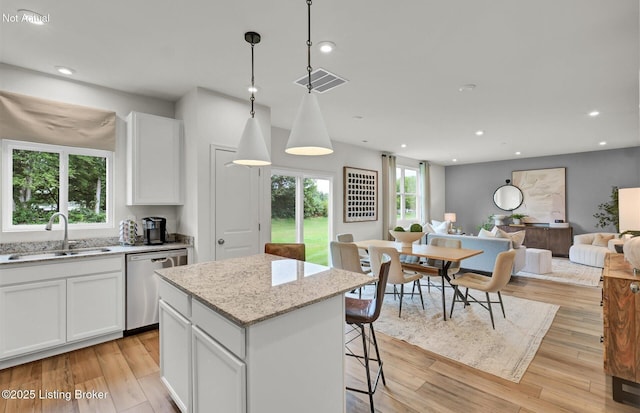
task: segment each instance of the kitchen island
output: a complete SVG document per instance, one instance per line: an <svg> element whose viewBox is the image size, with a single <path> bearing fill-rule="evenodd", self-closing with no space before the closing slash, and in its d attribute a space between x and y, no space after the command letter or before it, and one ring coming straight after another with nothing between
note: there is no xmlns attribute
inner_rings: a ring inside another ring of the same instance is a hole
<svg viewBox="0 0 640 413"><path fill-rule="evenodd" d="M277 413L296 412L340 413L345 410L344 367L344 293L360 286L373 282L375 278L364 275L267 254L196 264L155 271L160 277L160 346L161 378L178 407L185 412L224 412Z"/></svg>

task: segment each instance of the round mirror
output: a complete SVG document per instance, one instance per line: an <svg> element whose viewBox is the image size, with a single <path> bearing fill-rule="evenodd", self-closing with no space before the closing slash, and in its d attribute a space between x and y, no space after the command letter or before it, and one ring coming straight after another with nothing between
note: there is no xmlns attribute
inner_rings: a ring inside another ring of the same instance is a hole
<svg viewBox="0 0 640 413"><path fill-rule="evenodd" d="M517 208L522 204L523 200L523 194L521 190L517 187L510 184L511 180L506 180L506 184L498 187L494 193L493 198L495 205L499 208L506 211L511 211Z"/></svg>

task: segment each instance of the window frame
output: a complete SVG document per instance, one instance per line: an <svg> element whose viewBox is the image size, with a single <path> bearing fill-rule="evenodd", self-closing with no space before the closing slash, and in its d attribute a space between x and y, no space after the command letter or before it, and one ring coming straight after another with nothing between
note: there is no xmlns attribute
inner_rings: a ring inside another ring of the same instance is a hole
<svg viewBox="0 0 640 413"><path fill-rule="evenodd" d="M106 158L106 200L105 204L106 210L106 223L68 223L69 229L99 229L114 228L114 221L113 188L114 152L105 150L57 145L2 139L1 151L2 167L2 175L1 179L2 185L2 232L16 232L43 231L44 227L40 224L24 224L14 225L12 220L13 210L13 149L22 150L46 152L59 154L59 196L60 212L68 216L68 209L69 205L68 198L68 169L69 155L78 155L100 157ZM52 228L62 229L64 224L59 221Z"/></svg>
<svg viewBox="0 0 640 413"><path fill-rule="evenodd" d="M400 186L399 191L396 191L396 203L399 196L400 198L400 217L397 217L397 210L396 213L396 220L407 220L403 206L407 195L415 196L416 202L415 209L416 207L416 216L415 220L419 222L423 222L422 211L422 203L420 179L420 172L419 168L412 167L401 165L396 165L396 187L399 180ZM408 170L415 172L416 176L416 193L409 193L405 192L405 172Z"/></svg>

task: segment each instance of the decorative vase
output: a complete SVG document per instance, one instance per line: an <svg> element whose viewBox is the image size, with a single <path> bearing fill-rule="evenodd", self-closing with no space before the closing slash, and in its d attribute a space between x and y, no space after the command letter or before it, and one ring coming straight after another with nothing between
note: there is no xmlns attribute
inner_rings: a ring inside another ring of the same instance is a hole
<svg viewBox="0 0 640 413"><path fill-rule="evenodd" d="M521 220L517 218L513 218L512 220L514 225L519 225L521 224Z"/></svg>
<svg viewBox="0 0 640 413"><path fill-rule="evenodd" d="M402 244L402 248L412 248L412 244L420 239L424 236L425 232L402 232L390 230L390 234L395 238L396 242L400 242Z"/></svg>
<svg viewBox="0 0 640 413"><path fill-rule="evenodd" d="M640 236L638 236L628 240L624 243L623 250L625 259L629 262L634 269L634 274L638 273L640 269Z"/></svg>

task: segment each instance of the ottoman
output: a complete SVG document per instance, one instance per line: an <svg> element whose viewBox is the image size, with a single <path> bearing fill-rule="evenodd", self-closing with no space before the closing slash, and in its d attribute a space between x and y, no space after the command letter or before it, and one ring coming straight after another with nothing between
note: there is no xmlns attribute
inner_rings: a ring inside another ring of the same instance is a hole
<svg viewBox="0 0 640 413"><path fill-rule="evenodd" d="M526 256L525 265L522 271L537 274L543 274L552 272L552 252L548 250L532 248L526 248Z"/></svg>

